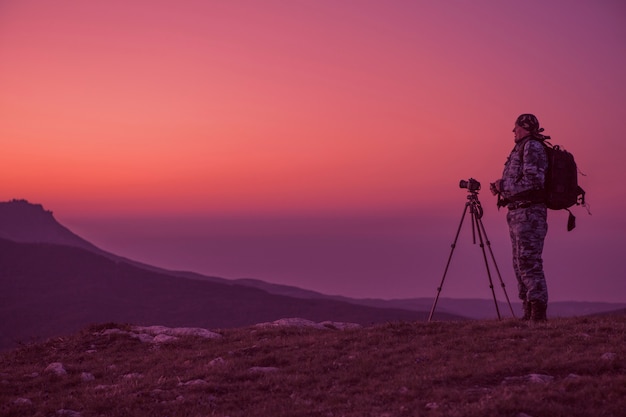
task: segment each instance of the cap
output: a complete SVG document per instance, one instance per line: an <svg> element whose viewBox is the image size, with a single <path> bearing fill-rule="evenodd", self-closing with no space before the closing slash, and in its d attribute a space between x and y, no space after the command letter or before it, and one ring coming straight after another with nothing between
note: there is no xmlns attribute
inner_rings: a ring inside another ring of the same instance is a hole
<svg viewBox="0 0 626 417"><path fill-rule="evenodd" d="M525 129L534 134L542 132L545 129L539 128L539 124L538 120L535 115L531 114L521 114L516 120L515 124Z"/></svg>

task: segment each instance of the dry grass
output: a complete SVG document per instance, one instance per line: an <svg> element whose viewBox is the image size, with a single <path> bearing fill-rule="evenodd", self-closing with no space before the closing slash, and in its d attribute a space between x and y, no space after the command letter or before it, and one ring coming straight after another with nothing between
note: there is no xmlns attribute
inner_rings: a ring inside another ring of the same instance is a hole
<svg viewBox="0 0 626 417"><path fill-rule="evenodd" d="M626 409L626 315L587 318L555 319L543 325L531 325L515 320L423 323L393 323L354 330L320 330L308 328L249 328L221 330L222 338L211 340L189 337L167 344L157 345L142 343L125 335L102 336L101 331L108 327L128 328L122 325L93 326L74 336L52 339L45 343L23 347L0 355L0 415L5 416L54 416L61 410L73 410L84 416L360 416L522 416L623 416ZM68 374L59 376L43 371L52 362L63 362ZM525 380L529 374L547 375L554 378L546 383ZM82 373L91 373L96 379L85 382Z"/></svg>

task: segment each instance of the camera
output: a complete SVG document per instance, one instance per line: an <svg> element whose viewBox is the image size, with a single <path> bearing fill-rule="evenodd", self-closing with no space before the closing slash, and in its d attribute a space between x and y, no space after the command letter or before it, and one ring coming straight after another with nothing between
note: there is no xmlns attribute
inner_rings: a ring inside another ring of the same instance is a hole
<svg viewBox="0 0 626 417"><path fill-rule="evenodd" d="M476 191L480 190L481 186L480 182L472 178L469 178L469 180L460 180L459 187L462 188L468 189L468 191Z"/></svg>

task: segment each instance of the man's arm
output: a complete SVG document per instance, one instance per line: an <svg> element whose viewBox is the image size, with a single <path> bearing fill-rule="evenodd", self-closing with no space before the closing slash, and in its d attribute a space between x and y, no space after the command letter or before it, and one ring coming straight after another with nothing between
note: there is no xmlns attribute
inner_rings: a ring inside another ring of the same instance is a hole
<svg viewBox="0 0 626 417"><path fill-rule="evenodd" d="M517 178L510 178L502 180L499 185L499 191L506 197L511 198L530 193L536 190L544 190L545 176L548 164L547 160L547 156L542 144L536 140L528 140L523 149L521 161L519 161L521 165L520 174Z"/></svg>

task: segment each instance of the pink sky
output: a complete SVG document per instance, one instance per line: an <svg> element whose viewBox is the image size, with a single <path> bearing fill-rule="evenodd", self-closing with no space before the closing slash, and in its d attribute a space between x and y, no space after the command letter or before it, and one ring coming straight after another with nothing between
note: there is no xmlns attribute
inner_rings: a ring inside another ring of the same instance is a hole
<svg viewBox="0 0 626 417"><path fill-rule="evenodd" d="M473 177L485 184L500 176L504 161L513 144L511 128L519 113L534 112L550 136L576 155L594 216L578 208L578 229L564 233L565 215L552 212L545 259L552 299L626 301L626 268L621 260L626 242L625 144L622 135L626 104L626 6L617 1L465 1L443 2L409 1L54 1L6 0L0 3L0 199L25 198L52 210L59 221L102 248L137 260L231 278L251 277L349 296L390 298L434 295L465 200L465 192L458 189L458 180ZM504 211L497 212L486 188L480 196L486 208L485 224L498 252L498 263L514 295ZM442 295L489 297L479 278L450 278ZM469 246L467 255L459 248L459 265L479 260L479 249Z"/></svg>

